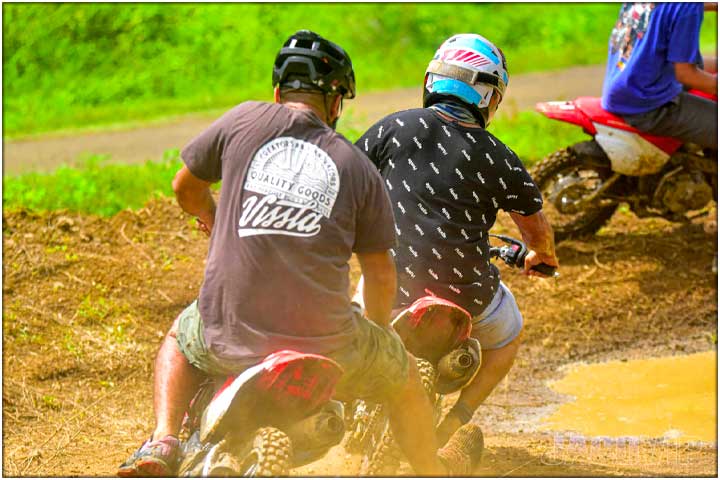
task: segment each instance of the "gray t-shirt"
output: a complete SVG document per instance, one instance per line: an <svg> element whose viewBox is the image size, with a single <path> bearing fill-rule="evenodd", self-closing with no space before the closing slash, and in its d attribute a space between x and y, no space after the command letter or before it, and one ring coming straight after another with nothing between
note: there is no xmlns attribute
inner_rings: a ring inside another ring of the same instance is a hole
<svg viewBox="0 0 720 480"><path fill-rule="evenodd" d="M392 209L380 175L364 154L309 111L291 109L278 104L245 102L230 110L184 148L181 155L189 170L201 180L223 182L211 238L204 279L199 298L199 309L203 320L205 341L211 352L222 360L251 364L280 349L291 349L309 353L327 353L347 346L354 338L357 328L350 309L348 265L352 252L380 252L393 247L396 241Z"/></svg>

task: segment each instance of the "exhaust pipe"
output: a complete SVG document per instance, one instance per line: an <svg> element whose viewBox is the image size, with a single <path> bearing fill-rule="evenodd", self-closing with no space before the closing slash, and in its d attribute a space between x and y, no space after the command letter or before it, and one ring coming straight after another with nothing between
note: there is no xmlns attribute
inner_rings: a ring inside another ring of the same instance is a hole
<svg viewBox="0 0 720 480"><path fill-rule="evenodd" d="M462 377L473 364L473 356L465 350L457 349L442 358L438 365L438 371L440 375L449 379L454 379Z"/></svg>
<svg viewBox="0 0 720 480"><path fill-rule="evenodd" d="M317 413L290 426L285 431L290 438L294 447L293 467L295 467L309 463L321 457L332 447L341 441L345 432L344 407L339 401L331 400Z"/></svg>
<svg viewBox="0 0 720 480"><path fill-rule="evenodd" d="M470 337L463 342L454 350L442 357L438 363L438 378L436 386L436 391L441 394L447 394L459 390L469 383L474 377L479 369L482 362L482 357L481 346L477 339Z"/></svg>

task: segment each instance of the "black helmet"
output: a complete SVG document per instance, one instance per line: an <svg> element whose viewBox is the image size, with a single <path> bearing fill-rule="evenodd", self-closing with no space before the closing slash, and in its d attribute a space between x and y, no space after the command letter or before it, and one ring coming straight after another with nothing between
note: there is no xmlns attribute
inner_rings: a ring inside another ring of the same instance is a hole
<svg viewBox="0 0 720 480"><path fill-rule="evenodd" d="M272 80L274 85L283 88L319 90L325 93L338 94L344 98L351 99L355 97L355 79L351 60L345 51L338 45L309 30L300 30L288 38L277 55L274 63Z"/></svg>

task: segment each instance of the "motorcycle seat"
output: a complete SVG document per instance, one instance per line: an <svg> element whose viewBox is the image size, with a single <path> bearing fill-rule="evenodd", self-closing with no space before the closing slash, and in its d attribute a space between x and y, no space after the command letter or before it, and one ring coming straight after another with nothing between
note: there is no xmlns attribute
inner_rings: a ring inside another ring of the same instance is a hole
<svg viewBox="0 0 720 480"><path fill-rule="evenodd" d="M632 132L640 134L641 132L625 122L622 118L603 109L601 105L601 99L598 97L579 97L574 102L577 107L594 122Z"/></svg>
<svg viewBox="0 0 720 480"><path fill-rule="evenodd" d="M603 109L601 105L601 99L598 97L578 97L574 102L575 106L592 121L591 122L634 133L638 135L670 154L682 145L682 141L672 137L658 136L646 133L639 130L626 123L621 117L613 114Z"/></svg>

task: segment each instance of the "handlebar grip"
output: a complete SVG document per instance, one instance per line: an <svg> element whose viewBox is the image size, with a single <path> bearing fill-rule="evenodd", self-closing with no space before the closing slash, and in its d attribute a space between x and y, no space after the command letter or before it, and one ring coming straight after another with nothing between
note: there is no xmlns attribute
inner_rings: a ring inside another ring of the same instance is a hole
<svg viewBox="0 0 720 480"><path fill-rule="evenodd" d="M542 274L550 277L554 276L556 272L556 267L543 263L542 263L532 267L531 270L533 270L537 271Z"/></svg>

